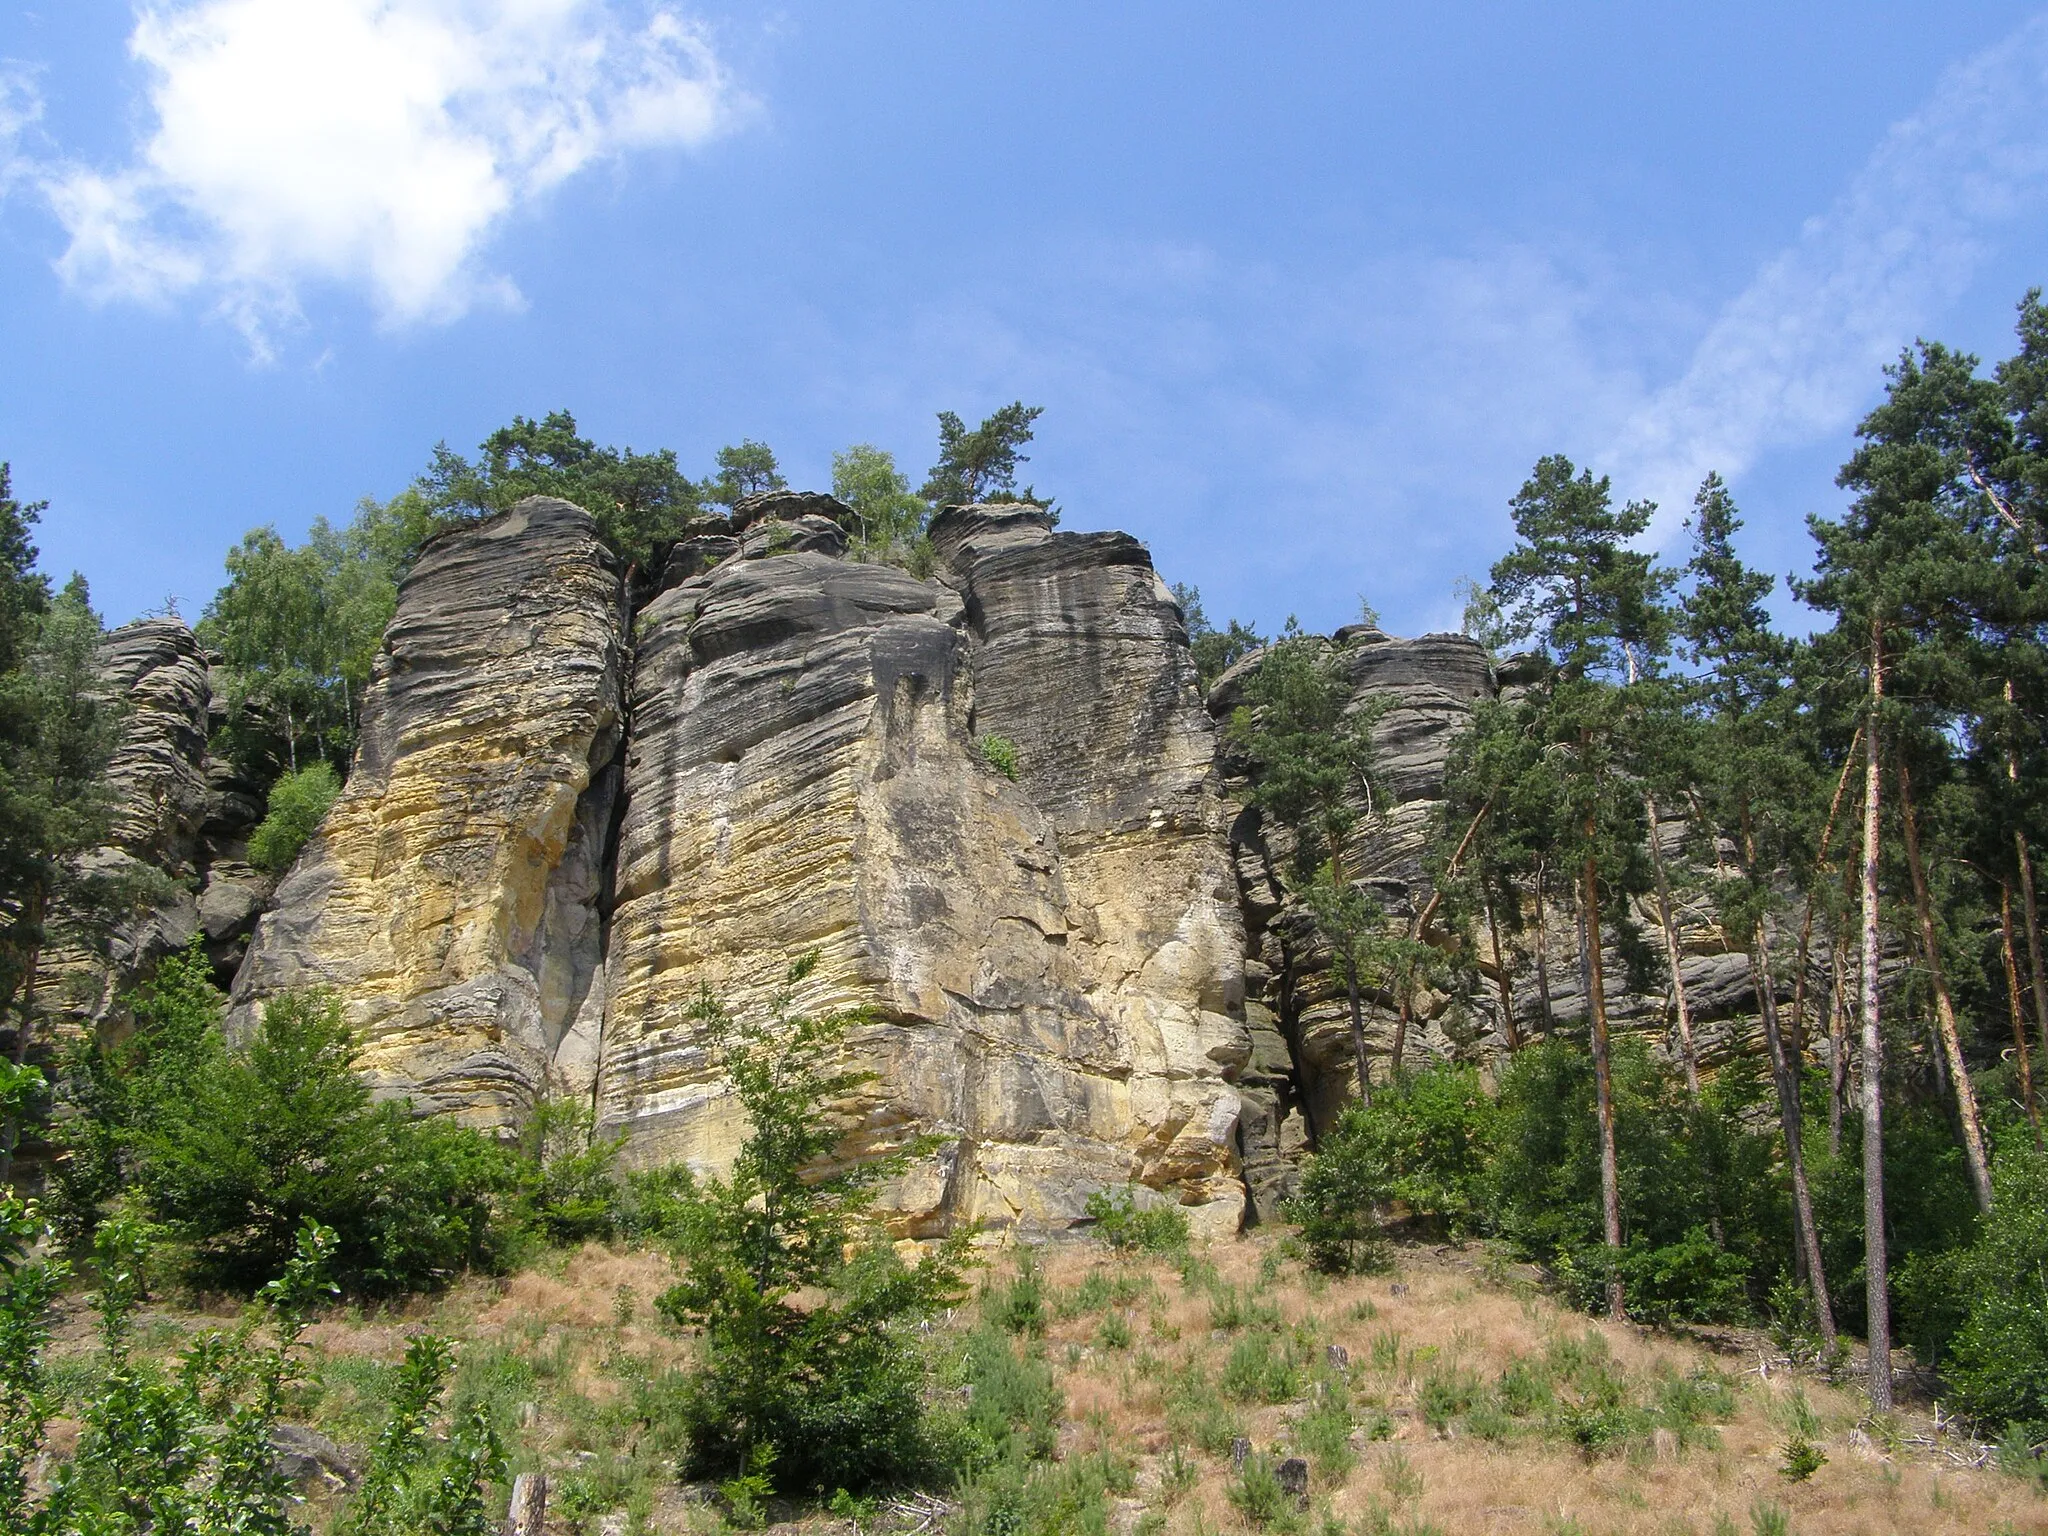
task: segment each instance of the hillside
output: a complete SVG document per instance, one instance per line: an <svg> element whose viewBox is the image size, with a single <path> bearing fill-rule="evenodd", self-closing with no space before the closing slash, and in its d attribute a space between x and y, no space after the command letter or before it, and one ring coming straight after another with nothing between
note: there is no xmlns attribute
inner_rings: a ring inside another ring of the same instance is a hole
<svg viewBox="0 0 2048 1536"><path fill-rule="evenodd" d="M999 1400L1040 1447L1021 1488L992 1475L965 1490L965 1529L1140 1533L1261 1532L1643 1536L2013 1533L2048 1529L2042 1502L1917 1399L1873 1427L1854 1387L1796 1367L1765 1334L1711 1330L1694 1339L1592 1320L1555 1304L1519 1268L1477 1248L1404 1246L1389 1273L1331 1282L1304 1271L1275 1238L1200 1245L1187 1255L1120 1254L1087 1240L1045 1248L1021 1279L1016 1250L992 1249L972 1297L925 1337L940 1404ZM515 1470L550 1474L551 1533L718 1532L745 1525L716 1488L675 1481L676 1434L663 1409L690 1348L650 1307L673 1270L655 1253L589 1246L499 1281L468 1280L444 1296L321 1320L292 1416L330 1438L340 1455L302 1477L303 1512L321 1529L383 1419L406 1342L426 1330L452 1338L460 1352L452 1405L484 1404L503 1430ZM941 1503L883 1497L853 1511L859 1531L902 1532L962 1518L962 1493L944 1489ZM154 1307L141 1324L151 1348L163 1352L233 1313ZM757 1518L814 1536L851 1532L845 1516L770 1503ZM1257 1470L1296 1455L1308 1461L1307 1507L1264 1487ZM73 1325L56 1352L60 1376L77 1390L93 1373L89 1334ZM1827 1460L1801 1482L1785 1477L1787 1442L1803 1433ZM1034 1396L1027 1363L1042 1362L1052 1395ZM1239 1437L1250 1443L1250 1483L1233 1464ZM993 1368L989 1340L1018 1369Z"/></svg>

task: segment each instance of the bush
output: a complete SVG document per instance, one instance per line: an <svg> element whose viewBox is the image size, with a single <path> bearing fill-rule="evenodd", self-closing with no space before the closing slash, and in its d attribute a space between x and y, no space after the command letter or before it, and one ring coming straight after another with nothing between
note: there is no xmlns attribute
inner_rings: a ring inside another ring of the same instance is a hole
<svg viewBox="0 0 2048 1536"><path fill-rule="evenodd" d="M1377 1208L1400 1206L1435 1231L1505 1237L1521 1254L1554 1267L1565 1290L1581 1305L1596 1305L1609 1276L1620 1274L1632 1308L1651 1321L1746 1318L1785 1271L1790 1253L1789 1206L1777 1182L1771 1134L1751 1127L1763 1088L1738 1062L1723 1068L1700 1106L1692 1103L1680 1078L1639 1040L1622 1039L1614 1046L1615 1121L1626 1248L1614 1253L1603 1242L1593 1075L1587 1054L1565 1041L1537 1042L1515 1056L1501 1073L1497 1096L1489 1100L1474 1070L1448 1065L1408 1074L1345 1113L1309 1159L1290 1211L1310 1265L1325 1272L1348 1272L1385 1262Z"/></svg>
<svg viewBox="0 0 2048 1536"><path fill-rule="evenodd" d="M1361 1140L1345 1137L1340 1130L1332 1134L1304 1163L1297 1191L1285 1207L1285 1214L1296 1223L1305 1262L1319 1274L1344 1275L1374 1272L1389 1267L1389 1250L1374 1209L1387 1198L1389 1184L1384 1166Z"/></svg>
<svg viewBox="0 0 2048 1536"><path fill-rule="evenodd" d="M1031 1250L1026 1248L1019 1250L1017 1273L1007 1285L986 1285L982 1294L982 1311L988 1321L1005 1332L1027 1337L1041 1337L1046 1330L1047 1314L1044 1286Z"/></svg>
<svg viewBox="0 0 2048 1536"><path fill-rule="evenodd" d="M272 1430L303 1378L301 1338L312 1306L333 1291L323 1275L336 1246L335 1234L310 1223L299 1231L281 1274L258 1291L261 1309L228 1334L207 1333L189 1345L169 1371L135 1357L131 1337L153 1242L148 1228L132 1214L116 1215L97 1231L94 1260L101 1370L79 1411L75 1443L68 1452L45 1442L55 1399L41 1362L54 1296L66 1273L62 1263L25 1261L25 1251L42 1230L34 1212L9 1196L0 1196L0 1428L0 1529L36 1536L145 1531L243 1532L273 1536L300 1529L287 1518L291 1490L273 1455ZM367 1536L486 1536L486 1481L501 1479L504 1464L493 1439L457 1429L447 1454L437 1454L428 1428L447 1354L439 1340L415 1340L395 1412L342 1529ZM413 1495L400 1508L390 1496L395 1489ZM429 1372L414 1369L423 1354L432 1358Z"/></svg>
<svg viewBox="0 0 2048 1536"><path fill-rule="evenodd" d="M431 1433L453 1358L447 1340L429 1335L411 1339L392 1394L392 1408L372 1451L359 1488L340 1529L348 1536L486 1536L494 1530L483 1495L483 1483L503 1479L507 1465L502 1443L487 1411L478 1406L457 1414L444 1443Z"/></svg>
<svg viewBox="0 0 2048 1536"><path fill-rule="evenodd" d="M1018 777L1019 758L1017 745L1009 738L989 732L980 738L979 749L985 762L1009 779L1014 780Z"/></svg>
<svg viewBox="0 0 2048 1536"><path fill-rule="evenodd" d="M575 1099L544 1098L535 1105L519 1134L520 1181L517 1224L553 1244L574 1244L609 1237L623 1225L624 1192L615 1167L625 1138L598 1140L593 1135L593 1111L588 1103Z"/></svg>
<svg viewBox="0 0 2048 1536"><path fill-rule="evenodd" d="M2023 1425L2035 1439L2048 1438L2048 1158L2015 1134L1999 1149L1994 1166L1994 1206L1976 1243L1959 1255L1952 1269L1953 1281L1968 1304L1964 1319L1950 1346L1947 1372L1959 1407L1992 1429Z"/></svg>
<svg viewBox="0 0 2048 1536"><path fill-rule="evenodd" d="M923 1401L923 1368L911 1329L958 1296L965 1232L908 1269L883 1237L863 1221L877 1179L894 1167L894 1160L816 1171L837 1149L840 1135L819 1111L868 1080L828 1066L855 1014L801 1015L792 1011L792 991L816 963L815 952L793 966L768 1020L737 1021L706 991L691 1014L717 1050L751 1126L728 1177L701 1182L680 1212L678 1250L686 1272L657 1304L665 1316L703 1331L703 1353L685 1388L679 1416L689 1435L688 1474L729 1480L761 1474L790 1489L859 1491L915 1477L933 1465L938 1453Z"/></svg>
<svg viewBox="0 0 2048 1536"><path fill-rule="evenodd" d="M197 1279L244 1292L282 1268L304 1223L317 1222L337 1233L331 1272L352 1290L396 1292L442 1283L466 1267L492 1265L498 1257L497 1206L516 1180L508 1154L486 1137L441 1119L414 1121L403 1103L376 1104L354 1069L354 1045L333 997L307 992L273 998L247 1047L229 1050L216 1027L156 1054L134 1118L133 1148L136 1179L152 1211L186 1244ZM180 1081L167 1081L164 1069L176 1062Z"/></svg>
<svg viewBox="0 0 2048 1536"><path fill-rule="evenodd" d="M281 874L290 867L340 794L340 783L332 767L323 760L278 779L269 792L265 816L249 838L247 854L249 863L265 873Z"/></svg>
<svg viewBox="0 0 2048 1536"><path fill-rule="evenodd" d="M1097 1235L1113 1249L1123 1252L1177 1253L1185 1250L1191 1237L1187 1214L1173 1203L1139 1208L1135 1202L1135 1192L1128 1186L1113 1194L1106 1189L1093 1192L1085 1203L1085 1214L1094 1222Z"/></svg>

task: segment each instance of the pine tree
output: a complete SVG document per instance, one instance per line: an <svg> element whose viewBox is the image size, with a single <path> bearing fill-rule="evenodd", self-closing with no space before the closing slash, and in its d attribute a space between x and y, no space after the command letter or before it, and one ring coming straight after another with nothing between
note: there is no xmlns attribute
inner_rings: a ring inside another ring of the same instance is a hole
<svg viewBox="0 0 2048 1536"><path fill-rule="evenodd" d="M1228 737L1253 760L1252 802L1292 832L1296 846L1289 883L1303 897L1345 980L1357 1086L1361 1099L1370 1097L1370 1078L1363 1023L1363 991L1371 974L1407 955L1384 935L1385 915L1378 902L1359 885L1348 855L1347 840L1361 819L1377 819L1382 792L1377 773L1372 731L1386 704L1378 698L1353 706L1339 655L1319 638L1302 634L1290 623L1289 633L1263 656L1245 688L1247 701L1232 716Z"/></svg>
<svg viewBox="0 0 2048 1536"><path fill-rule="evenodd" d="M1609 482L1554 456L1543 459L1511 502L1519 544L1491 568L1492 594L1520 632L1538 635L1555 668L1541 691L1542 737L1561 751L1561 796L1568 809L1566 854L1576 873L1582 928L1582 958L1600 1125L1603 1220L1606 1245L1616 1256L1623 1245L1613 1120L1613 1098L1603 949L1603 912L1611 903L1618 922L1626 923L1625 897L1644 886L1640 795L1628 781L1629 723L1646 672L1653 671L1669 647L1669 618L1664 601L1671 581L1650 555L1627 546L1648 527L1654 506L1638 502L1614 508ZM1618 1269L1607 1284L1610 1312L1624 1315L1625 1298Z"/></svg>
<svg viewBox="0 0 2048 1536"><path fill-rule="evenodd" d="M1712 814L1707 836L1728 835L1740 853L1739 874L1718 892L1725 928L1747 938L1792 1190L1797 1267L1805 1270L1823 1340L1832 1350L1836 1334L1805 1165L1797 1046L1781 1026L1769 934L1773 876L1794 861L1799 809L1813 798L1807 762L1798 750L1797 698L1787 685L1792 647L1774 631L1763 605L1775 582L1769 575L1744 567L1733 547L1741 523L1727 489L1710 475L1695 500L1690 589L1682 605L1682 629L1697 669L1702 726L1695 761L1699 797Z"/></svg>

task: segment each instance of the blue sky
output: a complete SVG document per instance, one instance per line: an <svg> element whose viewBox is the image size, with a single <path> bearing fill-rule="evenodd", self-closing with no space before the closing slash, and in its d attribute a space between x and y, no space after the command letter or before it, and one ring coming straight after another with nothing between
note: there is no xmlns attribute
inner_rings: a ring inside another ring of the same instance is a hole
<svg viewBox="0 0 2048 1536"><path fill-rule="evenodd" d="M39 537L49 569L83 569L113 622L172 598L196 615L240 532L267 521L288 535L404 486L439 438L465 449L512 415L568 406L600 441L676 448L694 469L742 435L770 441L795 484L824 484L834 449L871 440L922 472L941 408L976 417L1014 397L1046 407L1028 474L1078 528L1123 527L1147 540L1167 577L1199 583L1211 615L1334 626L1368 597L1397 631L1453 626L1455 580L1483 574L1508 541L1507 500L1539 453L1562 451L1665 505L1667 538L1703 471L1720 468L1747 514L1750 556L1780 573L1806 564L1805 514L1839 505L1831 478L1897 347L1922 334L2002 356L2018 294L2048 279L2048 12L2023 4L1601 5L828 4L749 8L591 0L187 0L148 7L42 0L0 14L0 436L20 494L51 500Z"/></svg>

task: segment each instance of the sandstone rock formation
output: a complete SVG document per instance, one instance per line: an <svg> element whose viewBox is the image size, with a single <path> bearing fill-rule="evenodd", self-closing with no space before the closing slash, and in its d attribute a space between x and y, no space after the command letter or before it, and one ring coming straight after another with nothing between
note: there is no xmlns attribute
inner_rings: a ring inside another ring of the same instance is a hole
<svg viewBox="0 0 2048 1536"><path fill-rule="evenodd" d="M359 1037L364 1070L380 1088L479 1125L515 1124L544 1089L587 1092L594 1072L601 1005L603 863L618 775L626 615L616 563L597 540L589 514L564 502L532 497L510 512L430 541L407 581L362 709L359 755L342 796L278 890L233 987L230 1034L248 1030L264 997L292 987L332 987Z"/></svg>
<svg viewBox="0 0 2048 1536"><path fill-rule="evenodd" d="M931 1233L963 1220L1067 1226L1098 1187L1136 1183L1188 1207L1202 1227L1233 1230L1241 1216L1235 1076L1251 1054L1241 1019L1241 939L1213 749L1177 610L1139 545L1120 535L1059 535L1036 508L962 508L934 526L941 578L845 560L847 512L828 498L783 494L676 544L628 632L622 583L580 510L541 499L432 543L408 580L364 709L363 744L344 795L278 891L235 986L233 1028L248 1028L264 996L316 983L339 991L379 1088L482 1125L512 1124L542 1092L594 1093L601 1133L623 1135L629 1162L722 1165L741 1136L736 1107L689 1013L705 986L739 1011L766 1007L791 957L820 951L800 1005L869 1009L851 1050L877 1077L845 1114L855 1155L920 1135L941 1138L893 1191L901 1230ZM995 734L1017 744L1017 781L998 771L980 743Z"/></svg>
<svg viewBox="0 0 2048 1536"><path fill-rule="evenodd" d="M763 1007L790 956L815 947L823 956L800 1001L874 1010L856 1050L878 1077L860 1104L841 1107L861 1126L857 1149L922 1131L945 1139L894 1194L903 1231L929 1233L959 1220L1065 1226L1097 1187L1139 1182L1180 1201L1210 1228L1235 1228L1243 1202L1235 1171L1236 1096L1227 1079L1247 1054L1235 1008L1240 941L1222 852L1209 723L1198 706L1177 611L1138 545L1119 536L1053 534L1036 509L971 508L945 514L932 531L948 576L934 582L797 548L763 559L753 549L666 589L642 614L610 964L600 1111L637 1161L721 1162L738 1136L734 1108L686 1015L700 986L741 1007ZM1013 784L978 749L985 733L1015 741L1021 770Z"/></svg>

